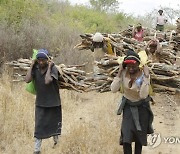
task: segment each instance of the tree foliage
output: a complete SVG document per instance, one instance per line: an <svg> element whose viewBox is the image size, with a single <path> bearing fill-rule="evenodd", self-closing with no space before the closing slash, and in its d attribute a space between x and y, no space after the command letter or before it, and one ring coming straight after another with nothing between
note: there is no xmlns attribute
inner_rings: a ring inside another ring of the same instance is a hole
<svg viewBox="0 0 180 154"><path fill-rule="evenodd" d="M90 3L93 8L99 11L104 11L106 12L111 11L116 11L118 7L119 3L118 0L90 0Z"/></svg>
<svg viewBox="0 0 180 154"><path fill-rule="evenodd" d="M180 9L172 9L174 8L168 7L162 7L162 10L164 10L166 17L167 17L170 24L173 24L176 19L180 17ZM180 6L178 7L180 8Z"/></svg>
<svg viewBox="0 0 180 154"><path fill-rule="evenodd" d="M73 47L78 43L79 34L86 33L94 33L97 31L104 33L120 32L118 31L122 30L119 27L133 21L128 20L132 17L128 17L121 13L112 13L102 12L93 9L86 6L71 6L67 0L0 0L0 37L0 47L0 51L1 55L0 60L0 65L6 60L13 60L19 58L29 58L32 54L32 48L47 48L51 53L56 54L60 54L62 64L63 63L75 63L87 61L87 58L80 58L84 56L80 54L78 56L74 55Z"/></svg>

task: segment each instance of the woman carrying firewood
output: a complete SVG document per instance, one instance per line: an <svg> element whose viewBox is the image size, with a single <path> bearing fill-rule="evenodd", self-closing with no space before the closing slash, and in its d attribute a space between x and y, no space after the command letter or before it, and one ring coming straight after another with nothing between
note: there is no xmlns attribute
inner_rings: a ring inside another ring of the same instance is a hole
<svg viewBox="0 0 180 154"><path fill-rule="evenodd" d="M147 43L147 44L145 48L145 50L148 56L148 59L153 62L158 62L159 64L159 58L162 48L160 45L159 40L157 39L153 39L151 40Z"/></svg>
<svg viewBox="0 0 180 154"><path fill-rule="evenodd" d="M141 24L139 23L134 29L133 27L132 33L132 37L136 39L138 41L142 42L143 40L144 35L144 31Z"/></svg>
<svg viewBox="0 0 180 154"><path fill-rule="evenodd" d="M40 49L38 52L36 57L37 59L33 61L29 70L24 80L28 83L32 81L34 81L34 82L36 89L35 113L35 133L34 131L35 143L34 154L40 154L42 139L53 137L54 142L54 146L57 145L58 141L58 137L61 133L62 117L61 102L59 92L58 82L57 82L60 77L60 75L56 67L52 61L50 60L48 51L45 49Z"/></svg>
<svg viewBox="0 0 180 154"><path fill-rule="evenodd" d="M112 92L116 92L120 90L120 88L123 88L123 95L121 103L117 114L120 115L123 111L123 115L121 129L120 145L123 145L124 154L132 154L132 142L135 142L135 154L141 154L142 150L142 146L146 146L147 144L147 134L149 134L153 133L152 123L153 119L153 114L150 107L149 101L151 101L151 97L149 95L150 77L149 70L147 66L144 66L142 70L139 68L140 62L140 58L137 53L131 50L129 50L126 57L125 57L123 62L120 66L119 71L117 75L114 79L111 85L111 90Z"/></svg>
<svg viewBox="0 0 180 154"><path fill-rule="evenodd" d="M91 51L93 52L94 62L93 70L94 74L94 77L99 77L97 76L101 75L101 69L98 67L97 62L101 60L104 56L106 54L108 54L113 55L113 51L112 47L108 41L108 39L105 39L101 33L97 32L92 38L93 39L92 42Z"/></svg>

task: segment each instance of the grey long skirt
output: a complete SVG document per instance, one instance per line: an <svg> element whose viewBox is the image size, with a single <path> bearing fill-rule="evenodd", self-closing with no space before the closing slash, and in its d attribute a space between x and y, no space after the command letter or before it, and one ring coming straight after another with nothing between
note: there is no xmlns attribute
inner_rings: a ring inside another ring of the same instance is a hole
<svg viewBox="0 0 180 154"><path fill-rule="evenodd" d="M52 136L60 135L61 134L62 120L62 113L61 106L53 107L42 107L36 106L35 111L35 128L34 137L38 138L39 139L43 139L48 138Z"/></svg>
<svg viewBox="0 0 180 154"><path fill-rule="evenodd" d="M121 130L120 145L124 144L122 143L127 143L131 144L133 142L139 142L142 144L140 145L146 146L147 144L147 134L149 134L148 132L149 122L151 114L147 108L149 106L149 103L142 103L145 105L142 105L138 106L139 116L139 120L142 130L143 131L138 131L135 126L135 125L130 108L130 107L126 102L126 104L123 111L123 117L122 121ZM145 107L146 105L147 107Z"/></svg>

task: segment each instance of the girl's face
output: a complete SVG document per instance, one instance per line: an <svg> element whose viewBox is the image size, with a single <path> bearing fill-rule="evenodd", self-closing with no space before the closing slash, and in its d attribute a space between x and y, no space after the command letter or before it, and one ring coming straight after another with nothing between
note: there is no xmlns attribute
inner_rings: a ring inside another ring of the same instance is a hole
<svg viewBox="0 0 180 154"><path fill-rule="evenodd" d="M150 47L149 50L151 54L154 54L157 49L157 47Z"/></svg>
<svg viewBox="0 0 180 154"><path fill-rule="evenodd" d="M139 33L142 29L142 27L140 26L139 27L138 25L137 30Z"/></svg>
<svg viewBox="0 0 180 154"><path fill-rule="evenodd" d="M37 60L38 64L40 67L41 68L45 68L48 64L48 60L43 58L38 58Z"/></svg>
<svg viewBox="0 0 180 154"><path fill-rule="evenodd" d="M135 63L137 64L127 64L126 66L129 73L130 74L134 74L138 72L139 70L139 63Z"/></svg>
<svg viewBox="0 0 180 154"><path fill-rule="evenodd" d="M93 47L96 48L102 48L103 46L103 42L93 42Z"/></svg>

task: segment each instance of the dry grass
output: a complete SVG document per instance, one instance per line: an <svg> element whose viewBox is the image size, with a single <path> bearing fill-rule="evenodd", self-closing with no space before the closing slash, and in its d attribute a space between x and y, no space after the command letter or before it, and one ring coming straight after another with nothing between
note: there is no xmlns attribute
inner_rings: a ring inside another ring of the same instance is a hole
<svg viewBox="0 0 180 154"><path fill-rule="evenodd" d="M116 116L117 101L120 97L118 93L114 94L109 92L100 94L95 92L84 93L80 93L73 91L61 90L62 105L63 113L63 121L62 134L60 138L60 144L54 149L52 148L53 142L52 138L43 140L42 149L42 154L122 154L122 148L119 144L120 126L121 116ZM25 83L19 83L13 84L9 82L10 78L6 75L0 78L0 133L0 154L32 154L34 146L33 131L34 133L34 105L35 97L25 91ZM179 108L178 97L176 100L172 95L171 98L178 103L170 106L168 101L166 99L165 95L158 94L155 98L158 103L154 106L152 106L155 116L154 127L156 132L161 133L162 137L169 136L179 136ZM179 153L178 145L161 143L161 145L153 149L149 146L143 148L143 154L156 153L175 154Z"/></svg>
<svg viewBox="0 0 180 154"><path fill-rule="evenodd" d="M113 103L118 99L118 94L113 97L109 93L105 93L100 96L95 92L86 93L86 95L72 91L62 90L61 93L63 113L63 122L62 135L60 139L60 143L54 150L52 147L53 143L52 138L43 140L42 149L42 154L52 154L50 153L63 154L115 154L121 153L121 149L118 144L119 136L119 132L120 122L118 118L115 113L116 103ZM34 122L34 103L35 97L24 90L25 85L24 83L14 84L9 83L8 80L9 80L7 76L2 76L0 83L0 139L0 153L5 154L25 154L23 153L29 154L33 153L34 139L33 140Z"/></svg>

